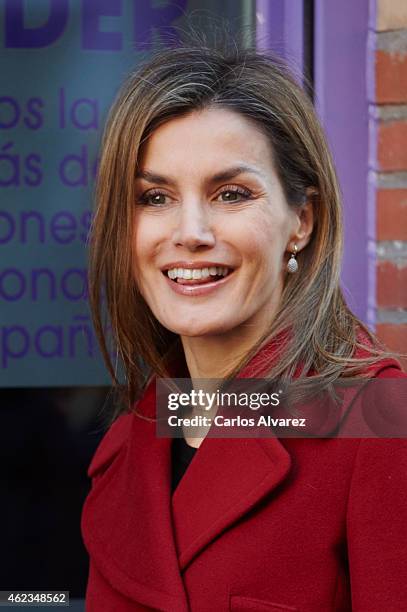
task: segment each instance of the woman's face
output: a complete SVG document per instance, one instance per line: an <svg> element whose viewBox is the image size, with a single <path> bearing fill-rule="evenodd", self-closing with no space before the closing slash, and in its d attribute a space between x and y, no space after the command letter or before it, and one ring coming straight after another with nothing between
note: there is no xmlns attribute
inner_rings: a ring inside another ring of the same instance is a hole
<svg viewBox="0 0 407 612"><path fill-rule="evenodd" d="M284 281L288 250L299 244L301 218L287 203L273 164L271 145L266 137L250 120L230 110L211 108L171 120L157 129L143 146L136 182L137 198L133 239L135 280L151 311L164 327L182 336L207 336L243 331L243 326L249 326L260 336L270 324L280 300Z"/></svg>

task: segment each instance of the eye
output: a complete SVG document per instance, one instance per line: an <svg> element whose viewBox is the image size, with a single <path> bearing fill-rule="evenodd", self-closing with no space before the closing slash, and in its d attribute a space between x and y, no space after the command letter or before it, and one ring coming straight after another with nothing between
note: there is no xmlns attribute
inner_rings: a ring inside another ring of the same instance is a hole
<svg viewBox="0 0 407 612"><path fill-rule="evenodd" d="M241 202L239 201L250 199L251 195L252 195L250 191L244 188L237 186L225 186L222 190L216 197L216 200L222 202Z"/></svg>
<svg viewBox="0 0 407 612"><path fill-rule="evenodd" d="M156 190L150 190L142 195L140 199L140 203L144 205L158 207L166 205L168 202L168 196L164 193L160 191Z"/></svg>

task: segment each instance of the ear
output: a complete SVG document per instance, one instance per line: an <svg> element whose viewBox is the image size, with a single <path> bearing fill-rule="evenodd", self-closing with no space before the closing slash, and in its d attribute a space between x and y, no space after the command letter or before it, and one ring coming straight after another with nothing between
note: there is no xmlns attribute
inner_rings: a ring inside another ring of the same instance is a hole
<svg viewBox="0 0 407 612"><path fill-rule="evenodd" d="M294 211L295 216L294 229L290 236L289 242L286 249L293 252L295 244L297 247L298 251L300 251L307 245L311 238L314 225L314 216L315 212L314 201L314 196L318 195L317 189L313 187L307 188L305 196L306 198L304 203Z"/></svg>

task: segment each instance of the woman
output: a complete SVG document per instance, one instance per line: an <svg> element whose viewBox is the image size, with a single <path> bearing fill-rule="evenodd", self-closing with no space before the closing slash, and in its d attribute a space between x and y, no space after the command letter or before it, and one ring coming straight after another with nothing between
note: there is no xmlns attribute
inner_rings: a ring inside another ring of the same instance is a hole
<svg viewBox="0 0 407 612"><path fill-rule="evenodd" d="M341 239L340 195L331 158L311 102L279 60L236 49L232 52L196 47L185 47L159 52L127 81L113 107L106 130L100 167L90 266L91 300L96 328L114 383L118 383L104 331L102 291L114 339L124 367L127 411L117 418L102 442L88 471L94 483L84 508L82 528L91 563L86 605L88 612L150 610L207 612L281 610L382 612L407 609L406 509L407 445L403 439L339 439L187 437L181 444L155 435L155 378L188 376L195 386L202 379L245 377L304 381L317 390L351 375L383 378L404 376L399 365L347 308L339 286ZM179 452L188 452L190 463L181 468Z"/></svg>

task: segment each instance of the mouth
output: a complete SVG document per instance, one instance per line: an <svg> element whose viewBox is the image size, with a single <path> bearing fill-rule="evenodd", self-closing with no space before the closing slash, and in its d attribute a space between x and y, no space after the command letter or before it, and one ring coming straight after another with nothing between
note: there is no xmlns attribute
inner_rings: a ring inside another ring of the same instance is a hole
<svg viewBox="0 0 407 612"><path fill-rule="evenodd" d="M226 266L217 266L209 266L192 268L178 267L173 267L162 271L165 276L174 283L181 285L200 285L210 283L218 282L222 280L233 272L233 268Z"/></svg>
<svg viewBox="0 0 407 612"><path fill-rule="evenodd" d="M173 264L161 270L170 289L179 295L194 298L203 298L217 293L224 286L229 283L231 276L233 278L234 268L222 265L210 265L209 262L202 262L200 266L198 263L191 264Z"/></svg>

